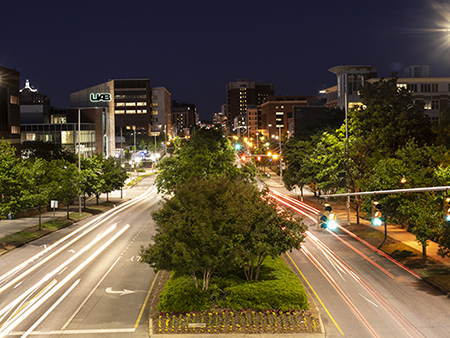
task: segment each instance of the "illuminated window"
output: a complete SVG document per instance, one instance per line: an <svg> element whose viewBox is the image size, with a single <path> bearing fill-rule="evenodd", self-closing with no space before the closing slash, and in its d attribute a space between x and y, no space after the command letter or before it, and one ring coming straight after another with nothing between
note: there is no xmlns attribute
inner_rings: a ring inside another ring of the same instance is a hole
<svg viewBox="0 0 450 338"><path fill-rule="evenodd" d="M152 115L158 115L158 110L152 110Z"/></svg>
<svg viewBox="0 0 450 338"><path fill-rule="evenodd" d="M13 104L19 104L19 100L17 96L11 95L10 96L10 103Z"/></svg>
<svg viewBox="0 0 450 338"><path fill-rule="evenodd" d="M126 112L123 110L115 110L115 114L123 114Z"/></svg>
<svg viewBox="0 0 450 338"><path fill-rule="evenodd" d="M126 104L124 105L129 106L136 106L136 102L126 102Z"/></svg>
<svg viewBox="0 0 450 338"><path fill-rule="evenodd" d="M146 106L146 102L137 102L137 106Z"/></svg>
<svg viewBox="0 0 450 338"><path fill-rule="evenodd" d="M152 103L153 108L154 107L158 107L158 103Z"/></svg>
<svg viewBox="0 0 450 338"><path fill-rule="evenodd" d="M127 109L126 114L136 114L136 110L128 110Z"/></svg>
<svg viewBox="0 0 450 338"><path fill-rule="evenodd" d="M19 134L20 132L20 127L18 126L11 126L11 134Z"/></svg>
<svg viewBox="0 0 450 338"><path fill-rule="evenodd" d="M125 106L125 103L123 102L116 102L116 106Z"/></svg>

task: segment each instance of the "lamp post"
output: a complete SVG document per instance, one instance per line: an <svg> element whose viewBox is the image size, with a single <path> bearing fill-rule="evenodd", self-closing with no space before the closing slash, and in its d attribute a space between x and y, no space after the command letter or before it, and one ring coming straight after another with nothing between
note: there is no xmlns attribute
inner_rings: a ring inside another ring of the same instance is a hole
<svg viewBox="0 0 450 338"><path fill-rule="evenodd" d="M80 146L81 138L80 140L81 124L81 111L79 107L78 109L78 131L77 135L78 141L78 166L79 174L81 174L81 159ZM81 215L81 194L79 194L79 215Z"/></svg>
<svg viewBox="0 0 450 338"><path fill-rule="evenodd" d="M280 184L282 184L282 169L283 171L282 164L283 166L282 161L282 156L281 139L281 126L279 126L279 145L280 161Z"/></svg>

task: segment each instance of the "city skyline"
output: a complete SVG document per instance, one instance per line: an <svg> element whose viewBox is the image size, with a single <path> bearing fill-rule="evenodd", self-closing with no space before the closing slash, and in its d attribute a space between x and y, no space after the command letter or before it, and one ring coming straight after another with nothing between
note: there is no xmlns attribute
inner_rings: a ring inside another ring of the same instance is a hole
<svg viewBox="0 0 450 338"><path fill-rule="evenodd" d="M62 3L51 0L39 8L35 2L27 1L4 4L5 18L0 22L5 38L0 49L0 66L19 69L22 88L26 80L50 98L52 106L69 107L70 93L113 79L149 78L152 87L165 86L172 95L172 99L196 104L201 120L212 120L212 113L220 111L221 105L226 103L226 84L244 78L255 82L274 83L276 95L315 95L320 90L336 84L336 76L327 70L337 65L370 64L377 66L379 77L385 77L410 65L431 65L431 76L450 76L449 21L450 6L438 1L367 1L363 4L353 0L338 3L327 0L315 3L303 3L296 1L258 1L215 3L199 0L187 3L182 1L153 2L135 1L123 6L121 2L108 3L80 1L75 3Z"/></svg>

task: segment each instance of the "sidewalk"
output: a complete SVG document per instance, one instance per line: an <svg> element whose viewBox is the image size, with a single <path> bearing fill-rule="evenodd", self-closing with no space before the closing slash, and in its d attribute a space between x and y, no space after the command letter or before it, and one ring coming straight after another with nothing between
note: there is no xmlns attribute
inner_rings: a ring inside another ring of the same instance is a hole
<svg viewBox="0 0 450 338"><path fill-rule="evenodd" d="M416 240L415 236L399 226L394 224L387 224L387 236L403 243L420 252L422 252L422 245ZM281 192L294 196L298 198L301 192L289 191L280 182L280 176L274 172L266 168L266 173L270 171L271 178L261 178L262 181L269 186ZM427 256L450 267L450 257L443 258L437 254L439 247L437 243L428 240L427 252ZM341 224L347 224L347 209L345 204L339 203L330 198L328 202L336 213ZM310 191L304 189L304 201L312 203L316 207L320 203L317 197L314 197ZM350 224L356 224L356 211L350 207ZM371 226L371 222L367 220L360 218L360 224ZM384 233L384 226L374 227L372 225L372 228Z"/></svg>
<svg viewBox="0 0 450 338"><path fill-rule="evenodd" d="M39 214L33 216L13 219L4 219L0 220L0 238L7 236L39 224ZM66 207L55 209L55 213L53 213L53 209L48 208L48 211L41 213L41 224L45 222L52 221L61 217L67 217L67 212ZM108 194L108 201L112 203L119 204L126 200L126 189L123 189L122 195L120 190L114 191ZM74 204L69 206L69 213L79 212L78 198ZM97 202L95 197L91 197L86 200L86 207L95 206ZM99 199L99 204L107 201L106 194L102 194ZM83 211L84 204L82 199L82 206L81 210Z"/></svg>

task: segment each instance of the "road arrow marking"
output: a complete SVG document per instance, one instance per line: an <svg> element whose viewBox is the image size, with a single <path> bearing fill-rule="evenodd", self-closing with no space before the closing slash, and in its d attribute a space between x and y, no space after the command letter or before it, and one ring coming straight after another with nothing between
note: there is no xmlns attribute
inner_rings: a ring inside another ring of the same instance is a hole
<svg viewBox="0 0 450 338"><path fill-rule="evenodd" d="M135 291L125 289L122 291L113 291L111 287L108 287L106 290L107 293L114 294L119 294L121 296L123 295L135 293Z"/></svg>

